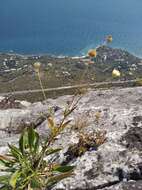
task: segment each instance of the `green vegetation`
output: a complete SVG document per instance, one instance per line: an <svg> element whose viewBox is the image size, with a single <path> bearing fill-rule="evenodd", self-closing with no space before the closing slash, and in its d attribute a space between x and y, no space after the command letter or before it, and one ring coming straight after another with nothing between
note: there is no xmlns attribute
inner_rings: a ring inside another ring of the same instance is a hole
<svg viewBox="0 0 142 190"><path fill-rule="evenodd" d="M67 159L68 163L72 158L75 158L83 155L86 151L93 150L97 150L99 146L106 142L106 132L104 131L96 131L88 134L83 132L80 132L79 135L79 140L77 144L74 144L70 146L66 154L67 155Z"/></svg>
<svg viewBox="0 0 142 190"><path fill-rule="evenodd" d="M0 163L5 168L3 169L4 175L0 176L0 180L1 190L27 190L37 189L50 188L59 181L73 174L74 166L69 166L65 163L61 164L53 162L51 158L53 154L58 153L62 149L59 147L53 147L53 143L55 142L58 135L70 124L71 120L68 119L68 116L76 109L77 105L80 100L82 96L80 94L78 97L74 94L72 101L68 103L67 107L63 113L63 116L60 123L56 124L54 116L54 111L49 107L49 116L43 115L48 122L48 126L51 132L47 136L43 141L39 134L33 126L22 128L22 132L18 142L18 146L8 144L9 150L8 154L4 156L0 155ZM85 134L81 132L84 127L87 127L87 123L82 123L78 123L76 128L78 128L79 136L79 143L70 147L68 151L69 156L71 152L71 154L77 157L83 154L91 148L96 148L100 145L104 143L106 139L104 133L96 132L89 135ZM34 69L38 77L44 100L46 97L45 90L41 78L41 63L37 61L34 65ZM81 91L77 93L85 93Z"/></svg>
<svg viewBox="0 0 142 190"><path fill-rule="evenodd" d="M27 190L37 189L41 189L45 187L49 188L50 187L62 179L67 177L73 174L73 170L74 166L61 165L57 163L52 162L50 158L54 154L60 151L60 148L53 148L52 145L58 135L67 127L70 122L67 118L72 112L76 108L75 104L74 106L65 110L63 118L58 127L54 121L53 115L47 118L48 122L51 132L50 136L43 141L40 139L39 135L36 131L32 126L24 129L19 140L19 146L9 145L9 151L8 155L4 156L0 156L0 162L4 167L4 175L0 176L0 183L2 186L0 189L5 190L10 190L14 189L18 190L22 190L29 189Z"/></svg>
<svg viewBox="0 0 142 190"><path fill-rule="evenodd" d="M19 140L19 145L17 146L9 144L9 151L8 155L4 156L0 156L0 162L4 167L4 175L0 176L0 183L2 186L0 189L5 190L27 190L48 188L50 187L59 181L73 174L73 170L74 166L61 165L58 163L54 163L51 159L52 154L59 152L62 148L53 148L52 146L57 137L69 124L72 120L68 120L68 116L76 109L76 106L80 98L74 103L74 97L72 101L68 106L63 113L63 117L59 124L56 124L54 120L54 114L53 110L49 108L50 116L43 116L47 119L50 130L50 135L42 141L39 135L33 126L27 127L23 129L21 136ZM37 72L44 98L46 99L46 94L45 96L43 85L40 76L40 63L35 62L34 67L36 74Z"/></svg>

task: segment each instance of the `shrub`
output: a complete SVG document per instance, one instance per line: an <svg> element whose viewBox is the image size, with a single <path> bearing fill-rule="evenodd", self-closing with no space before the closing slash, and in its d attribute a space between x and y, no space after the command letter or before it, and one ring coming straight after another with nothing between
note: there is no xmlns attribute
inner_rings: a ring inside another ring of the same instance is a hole
<svg viewBox="0 0 142 190"><path fill-rule="evenodd" d="M67 164L68 163L75 158L82 156L86 151L90 151L94 150L93 151L98 149L98 147L105 143L107 139L106 136L106 131L93 131L95 132L88 133L80 132L78 136L79 140L77 144L72 144L68 149L66 153L65 152L66 160L65 159L64 164Z"/></svg>
<svg viewBox="0 0 142 190"><path fill-rule="evenodd" d="M9 154L5 156L0 156L0 162L4 167L4 175L0 176L0 184L2 185L0 189L6 190L10 190L14 189L19 190L24 190L29 189L27 190L48 188L50 187L62 179L67 177L73 174L73 166L62 165L52 162L48 156L57 153L62 149L58 148L54 149L52 145L56 138L64 129L71 122L67 118L72 112L76 108L76 104L75 104L64 111L63 118L58 126L54 121L54 118L51 116L47 118L51 131L51 135L42 142L39 135L33 127L28 127L24 129L20 137L18 146L10 145L9 143Z"/></svg>

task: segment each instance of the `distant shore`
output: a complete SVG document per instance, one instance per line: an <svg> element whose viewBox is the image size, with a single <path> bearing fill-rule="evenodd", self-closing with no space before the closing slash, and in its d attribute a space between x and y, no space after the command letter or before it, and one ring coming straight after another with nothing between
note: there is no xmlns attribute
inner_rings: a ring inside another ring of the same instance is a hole
<svg viewBox="0 0 142 190"><path fill-rule="evenodd" d="M91 49L95 49L96 47L92 48L90 48L89 50L89 48L85 51L81 53L79 51L78 54L73 54L75 55L69 54L63 54L65 53L59 54L46 52L42 53L43 52L36 53L32 52L34 53L21 52L17 52L12 50L10 51L0 51L0 55L4 54L9 55L14 55L24 57L36 57L36 56L38 57L47 56L55 58L76 58L74 59L78 58L81 59L79 58L83 58L87 56L87 52ZM134 51L129 50L129 49L117 46L115 47L111 47L111 48L120 50L129 52L131 54L137 57L142 59L142 52L141 55L133 52ZM100 45L99 47L101 47ZM103 48L103 45L102 46Z"/></svg>
<svg viewBox="0 0 142 190"><path fill-rule="evenodd" d="M97 57L92 60L87 56L60 56L46 54L36 55L27 55L17 54L13 52L5 53L0 53L0 87L1 85L0 93L3 93L19 91L39 90L39 82L37 78L33 68L33 64L37 61L41 63L41 72L42 80L46 89L50 89L52 88L56 89L59 87L71 86L83 84L93 84L97 82L113 82L121 80L122 81L128 81L137 80L138 78L142 78L142 59L139 58L129 53L128 51L120 49L116 49L106 46L102 46L97 49ZM114 79L112 76L112 72L114 68L119 70L121 73L121 78ZM86 68L88 64L88 69Z"/></svg>

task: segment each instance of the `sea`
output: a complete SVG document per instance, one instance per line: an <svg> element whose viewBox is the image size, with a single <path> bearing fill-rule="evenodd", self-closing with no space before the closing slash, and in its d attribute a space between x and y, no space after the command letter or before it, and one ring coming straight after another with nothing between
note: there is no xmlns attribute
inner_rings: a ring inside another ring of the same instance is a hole
<svg viewBox="0 0 142 190"><path fill-rule="evenodd" d="M102 44L106 35L112 35L113 37L112 47L125 49L138 56L142 56L142 0L0 0L0 52L13 52L23 54L46 54L74 56L80 56L85 54L90 49Z"/></svg>

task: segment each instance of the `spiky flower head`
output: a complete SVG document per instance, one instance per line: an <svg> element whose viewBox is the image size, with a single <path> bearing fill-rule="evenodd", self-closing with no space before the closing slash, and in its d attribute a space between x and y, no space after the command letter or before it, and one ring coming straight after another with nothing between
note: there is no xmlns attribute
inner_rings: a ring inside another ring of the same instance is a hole
<svg viewBox="0 0 142 190"><path fill-rule="evenodd" d="M34 68L35 72L39 72L41 65L41 63L39 62L35 62L34 64Z"/></svg>
<svg viewBox="0 0 142 190"><path fill-rule="evenodd" d="M113 69L112 74L113 77L116 78L121 76L121 74L119 70L115 69Z"/></svg>
<svg viewBox="0 0 142 190"><path fill-rule="evenodd" d="M113 39L112 35L108 35L107 37L106 35L106 41L107 43L111 43L113 40Z"/></svg>
<svg viewBox="0 0 142 190"><path fill-rule="evenodd" d="M90 49L88 53L89 57L94 58L96 58L97 54L97 53L96 49L92 49L91 51Z"/></svg>

